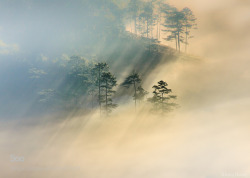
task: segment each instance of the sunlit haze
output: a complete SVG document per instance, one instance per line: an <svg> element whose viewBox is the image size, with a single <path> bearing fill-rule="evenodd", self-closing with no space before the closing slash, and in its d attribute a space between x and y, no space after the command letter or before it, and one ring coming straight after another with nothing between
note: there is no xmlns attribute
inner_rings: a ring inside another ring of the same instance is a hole
<svg viewBox="0 0 250 178"><path fill-rule="evenodd" d="M76 0L72 1L60 0L2 0L0 4L0 156L0 178L71 178L209 178L232 177L250 177L250 142L249 138L250 130L250 52L249 48L250 36L250 0L168 0L164 1L130 0ZM187 6L194 16L187 16L183 10Z"/></svg>

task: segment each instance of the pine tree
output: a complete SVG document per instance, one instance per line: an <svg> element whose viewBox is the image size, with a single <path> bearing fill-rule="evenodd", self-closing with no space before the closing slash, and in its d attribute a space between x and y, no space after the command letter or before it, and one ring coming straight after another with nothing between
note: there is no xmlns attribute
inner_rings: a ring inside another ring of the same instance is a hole
<svg viewBox="0 0 250 178"><path fill-rule="evenodd" d="M141 84L141 79L139 75L139 74L134 71L133 70L132 74L131 74L127 77L126 78L124 82L123 81L122 86L129 88L132 84L133 85L134 91L135 108L136 111L137 92L137 86L140 82Z"/></svg>
<svg viewBox="0 0 250 178"><path fill-rule="evenodd" d="M131 15L131 19L133 19L134 23L134 33L137 34L137 19L139 14L140 8L141 0L131 0L128 5L128 10Z"/></svg>
<svg viewBox="0 0 250 178"><path fill-rule="evenodd" d="M154 9L152 2L145 2L143 10L142 17L144 17L146 24L146 36L147 38L151 37L149 36L151 31L151 26L155 25L154 24L153 11L153 7Z"/></svg>
<svg viewBox="0 0 250 178"><path fill-rule="evenodd" d="M190 30L193 29L197 29L196 18L193 13L189 8L185 7L182 11L182 12L184 15L184 19L185 35L185 52L187 52L187 47L189 43L188 44L188 39L193 37L194 36L190 36Z"/></svg>
<svg viewBox="0 0 250 178"><path fill-rule="evenodd" d="M95 81L96 85L98 88L98 100L100 112L101 115L102 104L103 100L102 87L101 88L102 82L102 77L103 73L108 71L108 67L109 68L107 63L100 62L96 64L95 65L93 69L92 68L92 73L95 77Z"/></svg>
<svg viewBox="0 0 250 178"><path fill-rule="evenodd" d="M101 86L104 90L104 98L102 102L104 103L104 108L106 115L107 116L112 110L113 109L117 107L117 104L113 104L111 96L116 92L112 89L117 85L116 77L109 72L103 72L102 76L101 77L102 84Z"/></svg>
<svg viewBox="0 0 250 178"><path fill-rule="evenodd" d="M171 41L174 39L175 39L176 45L176 50L179 50L180 53L180 45L184 40L183 34L184 32L184 22L185 16L183 12L181 11L179 11L175 8L168 5L165 5L165 11L164 9L165 16L165 20L164 27L166 27L166 30L163 30L170 33L165 40L170 41Z"/></svg>
<svg viewBox="0 0 250 178"><path fill-rule="evenodd" d="M172 92L172 90L167 88L168 84L164 81L162 80L158 82L158 84L153 86L152 88L154 88L153 95L154 96L150 98L147 100L153 104L153 111L161 111L161 114L165 115L164 114L165 112L170 111L173 106L177 106L176 105L175 103L169 103L170 99L174 99L178 98L174 95L167 95Z"/></svg>
<svg viewBox="0 0 250 178"><path fill-rule="evenodd" d="M158 41L160 41L161 35L161 28L162 14L164 7L164 5L163 0L157 0L156 3L156 23L157 21L156 25L157 29L156 30L156 37Z"/></svg>

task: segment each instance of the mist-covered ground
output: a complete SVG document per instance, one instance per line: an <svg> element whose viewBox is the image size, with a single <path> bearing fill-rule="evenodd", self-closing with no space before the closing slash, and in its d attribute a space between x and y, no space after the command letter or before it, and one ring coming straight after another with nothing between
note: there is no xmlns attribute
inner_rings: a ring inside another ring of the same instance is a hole
<svg viewBox="0 0 250 178"><path fill-rule="evenodd" d="M249 3L243 0L217 1L185 1L179 0L169 2L179 8L187 6L191 7L198 17L199 30L195 31L195 37L190 43L188 50L189 55L183 54L177 55L176 59L168 63L162 63L153 69L145 78L144 87L147 91L152 91L152 85L162 79L166 80L173 91L178 97L177 103L181 106L164 116L159 117L149 112L146 105L141 104L135 114L133 101L121 103L115 112L108 118L100 118L98 111L79 116L72 113L66 115L46 115L37 117L33 116L25 119L18 118L18 113L14 118L2 117L0 121L0 177L7 178L45 177L114 178L140 177L151 178L208 178L231 177L250 177L250 159L249 155L250 145L249 137L250 123L249 118L250 96L249 49L248 45L250 36L249 27L250 22ZM66 46L60 48L62 37L45 39L37 30L37 35L42 42L34 41L28 30L23 29L33 29L29 25L34 25L31 16L24 17L24 9L26 8L35 13L33 1L23 1L21 5L7 1L1 3L2 13L8 14L2 22L0 32L2 59L27 56L27 50L32 49L28 56L53 56L54 47L59 54L69 48ZM71 15L67 9L75 5L64 3L65 8L57 10L58 17L66 12ZM18 9L25 20L17 19L16 15L10 16L12 13L11 8ZM72 44L77 45L79 41L66 33L65 39L72 39ZM53 40L52 47L45 48L46 40ZM46 19L49 14L53 14L52 10L38 17ZM73 30L68 27L60 30L68 30L74 36L77 28ZM48 2L44 2L35 8L42 10ZM74 21L70 21L71 24L77 24L77 18L73 16ZM10 101L4 108L12 107ZM49 26L56 31L58 26ZM59 35L65 33L60 31Z"/></svg>

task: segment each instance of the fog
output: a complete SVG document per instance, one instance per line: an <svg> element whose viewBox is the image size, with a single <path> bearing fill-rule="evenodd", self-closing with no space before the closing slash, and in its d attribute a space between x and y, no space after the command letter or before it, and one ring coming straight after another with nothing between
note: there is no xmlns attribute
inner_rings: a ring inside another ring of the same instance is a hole
<svg viewBox="0 0 250 178"><path fill-rule="evenodd" d="M174 94L178 96L177 102L179 107L165 116L157 117L147 110L147 106L141 105L135 114L133 102L123 104L108 118L100 118L98 111L79 116L72 115L62 116L47 115L39 118L34 117L26 119L12 119L4 118L0 120L0 177L34 177L38 178L46 177L113 178L141 177L146 178L207 178L230 177L250 177L250 159L249 154L250 144L249 137L250 123L249 118L250 96L249 92L250 88L249 57L250 25L250 2L242 0L224 0L218 1L192 0L169 0L169 3L176 6L180 9L187 6L193 10L198 19L198 30L194 31L195 38L191 40L188 49L188 55L180 54L176 60L160 65L153 69L144 81L145 90L152 92L152 85L162 79L167 81ZM52 22L46 22L51 26L41 34L36 29L37 39L33 39L33 25L32 16L23 17L27 9L35 13L33 1L20 1L22 6L17 3L1 2L1 9L6 9L0 13L9 15L0 23L0 54L4 57L8 56L12 57L28 55L35 56L56 56L67 50L69 54L76 53L85 54L78 45L82 39L72 37L78 30L76 26L64 28ZM54 1L48 2L44 1L35 6L39 9L47 8L46 4L58 2ZM66 9L74 9L77 5L64 3ZM57 16L64 15L65 9L60 7ZM77 18L72 17L71 24L77 24ZM14 10L20 10L20 15L10 13ZM41 15L41 19L54 12L50 10L47 15ZM41 22L36 28L40 25L46 26L45 22ZM87 35L83 33L83 40ZM12 160L13 157L21 160ZM46 45L49 39L49 46Z"/></svg>

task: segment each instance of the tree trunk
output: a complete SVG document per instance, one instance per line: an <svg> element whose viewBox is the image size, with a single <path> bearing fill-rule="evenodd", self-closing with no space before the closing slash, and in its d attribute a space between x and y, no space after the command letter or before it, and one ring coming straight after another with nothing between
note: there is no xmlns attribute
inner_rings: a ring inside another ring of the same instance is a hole
<svg viewBox="0 0 250 178"><path fill-rule="evenodd" d="M134 91L135 103L135 112L136 110L136 82L134 80Z"/></svg>
<svg viewBox="0 0 250 178"><path fill-rule="evenodd" d="M99 102L100 116L101 116L101 80L100 82L101 78L101 70L99 65L99 73L98 86L99 93L97 94L99 94L98 98Z"/></svg>
<svg viewBox="0 0 250 178"><path fill-rule="evenodd" d="M159 26L159 39L161 39L161 11L160 13L160 18L159 23L160 21Z"/></svg>
<svg viewBox="0 0 250 178"><path fill-rule="evenodd" d="M185 54L187 51L187 23L186 25L186 36L185 49Z"/></svg>
<svg viewBox="0 0 250 178"><path fill-rule="evenodd" d="M105 93L106 99L105 97L106 101L106 116L108 113L108 94L107 87L108 89L107 79L106 81L106 95Z"/></svg>
<svg viewBox="0 0 250 178"><path fill-rule="evenodd" d="M176 52L177 50L177 35L175 35L176 48Z"/></svg>
<svg viewBox="0 0 250 178"><path fill-rule="evenodd" d="M178 43L179 53L180 51L180 33L178 29Z"/></svg>
<svg viewBox="0 0 250 178"><path fill-rule="evenodd" d="M163 99L163 92L162 95L162 99L161 97L162 101L162 115L164 112Z"/></svg>

